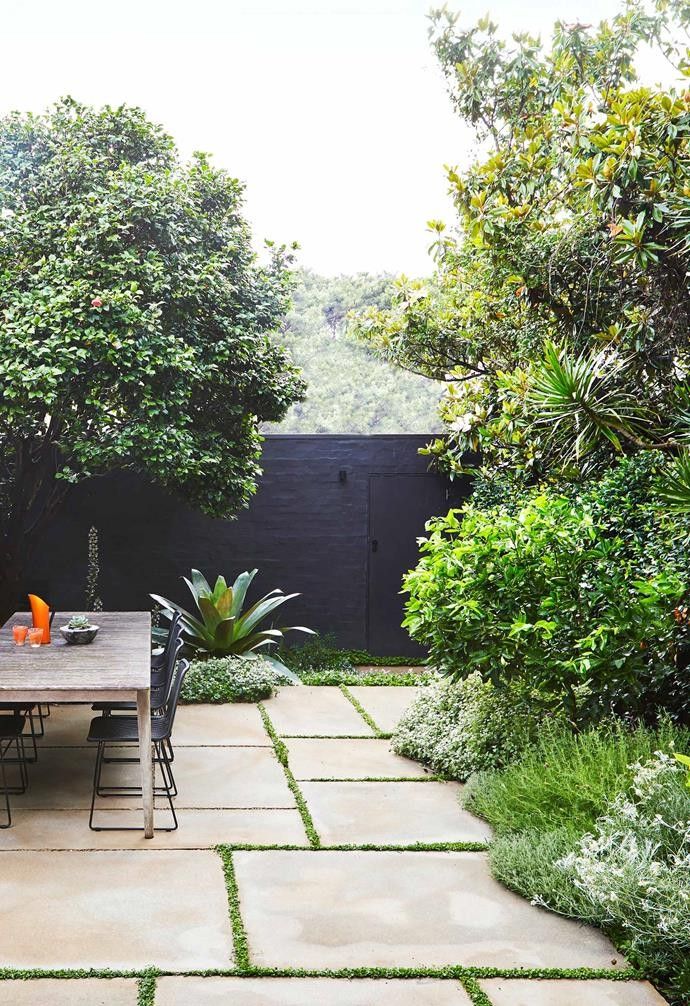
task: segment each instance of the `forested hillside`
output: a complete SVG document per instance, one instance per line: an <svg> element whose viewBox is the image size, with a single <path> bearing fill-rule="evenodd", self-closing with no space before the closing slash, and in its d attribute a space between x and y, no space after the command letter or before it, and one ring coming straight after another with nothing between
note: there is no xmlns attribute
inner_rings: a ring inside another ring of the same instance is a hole
<svg viewBox="0 0 690 1006"><path fill-rule="evenodd" d="M373 433L436 432L441 428L436 409L444 385L406 372L377 358L370 350L345 333L345 319L348 311L368 306L385 307L389 305L392 277L363 274L330 278L303 271L299 275L293 298L293 308L286 320L282 337L307 382L307 399L293 406L283 422L266 426L266 432L295 433Z"/></svg>

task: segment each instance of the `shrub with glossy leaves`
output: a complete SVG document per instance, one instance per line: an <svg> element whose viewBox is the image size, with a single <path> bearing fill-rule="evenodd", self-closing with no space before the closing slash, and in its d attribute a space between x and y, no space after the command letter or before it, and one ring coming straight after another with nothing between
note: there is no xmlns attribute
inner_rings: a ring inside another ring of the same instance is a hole
<svg viewBox="0 0 690 1006"><path fill-rule="evenodd" d="M72 483L120 466L134 469L214 516L232 516L254 494L259 468L261 422L279 420L305 389L287 353L271 339L288 305L290 252L274 246L263 263L257 259L243 213L243 185L200 154L183 163L170 136L139 109L125 106L94 109L65 98L43 115L13 113L0 120L0 452L4 460L0 475L0 611L14 600L26 550L62 502Z"/></svg>
<svg viewBox="0 0 690 1006"><path fill-rule="evenodd" d="M673 613L686 590L687 536L685 528L660 514L654 497L651 461L629 460L578 495L537 488L523 495L521 504L500 504L484 510L473 504L428 523L419 564L404 580L409 595L405 623L414 639L429 647L433 663L457 681L477 670L485 680L515 685L549 707L563 706L574 723L588 722L607 712L653 716L662 707L680 717L687 716L690 702L690 681L676 664L685 641ZM647 478L645 493L638 488L626 493L625 478Z"/></svg>

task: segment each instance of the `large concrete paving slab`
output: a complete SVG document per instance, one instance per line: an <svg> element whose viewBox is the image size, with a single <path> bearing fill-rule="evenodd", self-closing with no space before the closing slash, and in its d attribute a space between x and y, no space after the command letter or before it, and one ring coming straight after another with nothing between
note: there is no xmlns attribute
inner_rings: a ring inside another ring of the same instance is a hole
<svg viewBox="0 0 690 1006"><path fill-rule="evenodd" d="M247 745L270 746L271 742L266 733L257 705L247 703L228 703L224 704L198 704L180 705L177 711L173 739L176 746L202 746ZM51 715L44 720L45 734L38 742L43 747L68 746L85 746L91 720L99 714L93 712L90 705L51 705Z"/></svg>
<svg viewBox="0 0 690 1006"><path fill-rule="evenodd" d="M136 980L128 979L87 979L0 980L0 1006L71 1006L137 1006L138 989Z"/></svg>
<svg viewBox="0 0 690 1006"><path fill-rule="evenodd" d="M295 803L287 785L284 773L271 747L185 747L176 748L174 768L179 794L175 801L178 808L294 807ZM93 770L96 753L95 745L88 748L57 747L41 749L38 764L29 766L29 787L26 793L12 798L15 809L85 809L90 807ZM135 764L104 764L102 779L103 785L140 785L139 765ZM101 807L128 808L135 804L131 798L114 796L98 802ZM111 756L136 757L137 748L109 748Z"/></svg>
<svg viewBox="0 0 690 1006"><path fill-rule="evenodd" d="M7 852L0 854L0 899L4 918L13 922L0 928L0 960L4 967L21 969L144 968L151 965L171 970L191 970L231 966L232 939L221 859L214 852L151 851L67 852Z"/></svg>
<svg viewBox="0 0 690 1006"><path fill-rule="evenodd" d="M295 807L295 801L287 785L284 772L271 747L177 747L174 768L179 794L175 801L176 807L185 808L249 808L254 807L277 808Z"/></svg>
<svg viewBox="0 0 690 1006"><path fill-rule="evenodd" d="M338 687L324 686L300 686L281 689L278 695L267 701L265 705L276 731L282 736L373 736L373 731Z"/></svg>
<svg viewBox="0 0 690 1006"><path fill-rule="evenodd" d="M113 831L91 831L88 826L88 810L64 811L38 810L15 812L12 828L0 831L0 851L34 850L163 849L210 849L219 844L308 845L300 815L296 809L219 809L205 810L183 809L177 811L179 827L175 832L156 831L153 839L147 841L141 832ZM142 827L142 812L132 809L110 809L105 801L101 801L95 820L96 826L108 828L129 826ZM161 805L155 815L156 828L160 829L170 823L170 812Z"/></svg>
<svg viewBox="0 0 690 1006"><path fill-rule="evenodd" d="M269 1006L470 1006L470 1000L458 982L445 980L413 979L404 980L342 979L225 978L221 977L197 978L163 977L157 983L156 1006Z"/></svg>
<svg viewBox="0 0 690 1006"><path fill-rule="evenodd" d="M666 1002L649 983L633 981L581 980L552 980L493 979L480 981L480 985L489 997L493 1006L666 1006Z"/></svg>
<svg viewBox="0 0 690 1006"><path fill-rule="evenodd" d="M382 731L389 733L393 732L403 714L418 696L421 689L417 687L392 686L350 686L349 690Z"/></svg>
<svg viewBox="0 0 690 1006"><path fill-rule="evenodd" d="M49 716L44 718L44 737L39 740L39 744L43 746L86 746L91 720L99 714L91 710L91 704L51 704Z"/></svg>
<svg viewBox="0 0 690 1006"><path fill-rule="evenodd" d="M271 741L267 734L257 705L249 703L227 703L225 704L199 704L181 705L177 710L173 739L175 746L222 746L226 745L271 746Z"/></svg>
<svg viewBox="0 0 690 1006"><path fill-rule="evenodd" d="M318 832L324 844L411 844L417 842L487 841L491 835L490 827L476 817L461 809L458 798L461 787L451 783L421 782L303 782L301 787Z"/></svg>
<svg viewBox="0 0 690 1006"><path fill-rule="evenodd" d="M288 749L290 769L298 780L318 779L413 778L425 778L430 774L418 763L391 753L389 741L371 738L359 739L322 739L294 738L284 741Z"/></svg>
<svg viewBox="0 0 690 1006"><path fill-rule="evenodd" d="M236 852L234 859L243 914L253 962L263 966L317 968L374 967L421 967L453 964L504 967L611 967L625 965L608 940L598 931L543 911L499 885L491 876L484 853L399 852L266 852Z"/></svg>

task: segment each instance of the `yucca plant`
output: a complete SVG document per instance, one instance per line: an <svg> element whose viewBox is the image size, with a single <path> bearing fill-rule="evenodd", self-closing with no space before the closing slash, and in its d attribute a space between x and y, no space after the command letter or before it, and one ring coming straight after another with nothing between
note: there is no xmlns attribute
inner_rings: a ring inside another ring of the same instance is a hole
<svg viewBox="0 0 690 1006"><path fill-rule="evenodd" d="M616 450L621 451L621 436L639 446L646 446L640 438L640 431L651 422L641 404L630 394L618 387L617 380L626 367L626 361L608 359L602 353L573 356L549 341L545 347L544 360L535 372L529 395L529 402L536 415L537 424L548 427L554 440L561 441L564 456L569 460L580 461L604 441L608 441Z"/></svg>
<svg viewBox="0 0 690 1006"><path fill-rule="evenodd" d="M213 589L200 571L193 568L190 579L183 577L194 598L200 617L192 614L170 600L155 594L149 596L162 607L162 614L170 620L176 610L180 613L185 643L199 656L207 655L217 657L232 655L245 655L258 650L284 676L298 683L299 679L279 660L266 650L283 642L284 632L293 631L314 634L312 629L301 626L259 628L261 624L278 608L299 594L285 594L276 588L242 612L248 588L259 570L246 571L240 574L231 586L219 574Z"/></svg>

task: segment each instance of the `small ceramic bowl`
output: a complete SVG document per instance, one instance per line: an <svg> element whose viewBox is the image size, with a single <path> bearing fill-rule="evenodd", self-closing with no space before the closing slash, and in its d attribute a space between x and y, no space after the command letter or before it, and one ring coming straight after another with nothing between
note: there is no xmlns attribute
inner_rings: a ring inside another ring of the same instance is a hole
<svg viewBox="0 0 690 1006"><path fill-rule="evenodd" d="M74 629L67 626L60 627L60 632L68 645L83 645L91 643L95 638L99 630L99 625L91 624L88 628L78 629Z"/></svg>

